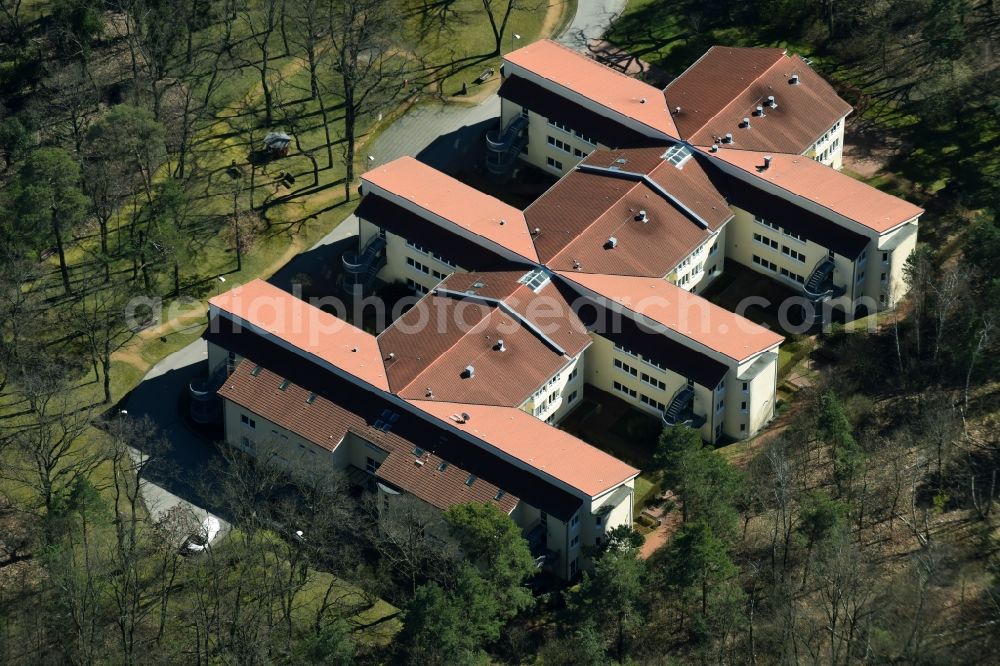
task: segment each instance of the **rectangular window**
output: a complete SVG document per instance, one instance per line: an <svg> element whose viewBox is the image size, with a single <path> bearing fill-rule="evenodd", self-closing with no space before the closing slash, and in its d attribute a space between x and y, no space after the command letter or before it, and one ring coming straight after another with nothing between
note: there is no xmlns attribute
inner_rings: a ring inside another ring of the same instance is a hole
<svg viewBox="0 0 1000 666"><path fill-rule="evenodd" d="M518 282L527 286L537 293L546 285L550 282L549 276L541 269L534 269L519 278Z"/></svg>
<svg viewBox="0 0 1000 666"><path fill-rule="evenodd" d="M741 404L741 411L746 411L747 409L747 403L746 401L742 401Z"/></svg>
<svg viewBox="0 0 1000 666"><path fill-rule="evenodd" d="M571 548L576 547L579 543L579 535L577 535L572 538L570 545Z"/></svg>
<svg viewBox="0 0 1000 666"><path fill-rule="evenodd" d="M884 285L887 281L887 273L883 272L880 277L880 282Z"/></svg>
<svg viewBox="0 0 1000 666"><path fill-rule="evenodd" d="M241 439L241 444L243 449L249 452L253 453L255 450L255 446L253 442L248 437L244 436Z"/></svg>
<svg viewBox="0 0 1000 666"><path fill-rule="evenodd" d="M552 136L547 137L548 144L553 146L567 153L572 153L572 147L567 143L563 141Z"/></svg>
<svg viewBox="0 0 1000 666"><path fill-rule="evenodd" d="M241 422L243 426L249 429L256 429L256 424L254 419L245 414L241 414Z"/></svg>
<svg viewBox="0 0 1000 666"><path fill-rule="evenodd" d="M753 233L753 240L758 243L762 244L776 250L779 248L779 243L775 240L769 238L758 233Z"/></svg>
<svg viewBox="0 0 1000 666"><path fill-rule="evenodd" d="M634 377L638 377L638 373L637 369L625 363L619 359L615 358L613 362L615 367L620 370L629 374Z"/></svg>
<svg viewBox="0 0 1000 666"><path fill-rule="evenodd" d="M427 294L429 290L424 286L409 278L407 278L406 282L408 287L414 292L419 295Z"/></svg>
<svg viewBox="0 0 1000 666"><path fill-rule="evenodd" d="M631 389L623 385L619 382L615 381L613 384L614 389L629 396L630 397L634 398L637 396L637 392L633 389Z"/></svg>
<svg viewBox="0 0 1000 666"><path fill-rule="evenodd" d="M573 391L568 395L567 400L567 404L571 404L576 400L578 393L577 391Z"/></svg>
<svg viewBox="0 0 1000 666"><path fill-rule="evenodd" d="M889 252L882 252L882 262L884 263L888 263L889 261Z"/></svg>
<svg viewBox="0 0 1000 666"><path fill-rule="evenodd" d="M747 392L748 391L749 383L747 382L743 382L742 385L742 390L743 392Z"/></svg>
<svg viewBox="0 0 1000 666"><path fill-rule="evenodd" d="M378 468L378 464L373 457L366 457L366 472L369 474L374 474Z"/></svg>
<svg viewBox="0 0 1000 666"><path fill-rule="evenodd" d="M581 158L585 157L585 153L579 149L574 148L573 151L574 157Z"/></svg>
<svg viewBox="0 0 1000 666"><path fill-rule="evenodd" d="M720 399L717 403L716 408L717 411L722 410L724 406L724 399Z"/></svg>
<svg viewBox="0 0 1000 666"><path fill-rule="evenodd" d="M456 265L442 256L414 242L407 240L406 244L409 248L413 249L442 263L454 268L457 267Z"/></svg>
<svg viewBox="0 0 1000 666"><path fill-rule="evenodd" d="M561 162L551 157L547 157L546 160L548 166L552 167L561 171L564 168Z"/></svg>
<svg viewBox="0 0 1000 666"><path fill-rule="evenodd" d="M640 377L641 381L657 388L662 391L666 391L666 384L662 381L651 376L645 373L641 373Z"/></svg>
<svg viewBox="0 0 1000 666"><path fill-rule="evenodd" d="M745 432L746 430L746 424L740 424L740 432Z"/></svg>
<svg viewBox="0 0 1000 666"><path fill-rule="evenodd" d="M804 254L793 249L783 245L782 248L782 253L801 263L805 263L806 257Z"/></svg>

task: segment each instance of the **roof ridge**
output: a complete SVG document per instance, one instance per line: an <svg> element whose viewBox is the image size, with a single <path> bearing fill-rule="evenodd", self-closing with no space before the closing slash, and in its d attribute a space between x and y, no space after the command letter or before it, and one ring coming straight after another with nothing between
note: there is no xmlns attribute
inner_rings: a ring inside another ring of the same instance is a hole
<svg viewBox="0 0 1000 666"><path fill-rule="evenodd" d="M737 102L741 94L744 92L782 62L780 55L772 64L755 77L748 83L724 106L716 113L699 126L693 131L689 133L689 136L694 136L705 129L715 118L721 115ZM742 48L755 49L759 47L711 47L714 48ZM782 56L789 57L787 48L782 50ZM778 47L764 47L767 48L780 48Z"/></svg>

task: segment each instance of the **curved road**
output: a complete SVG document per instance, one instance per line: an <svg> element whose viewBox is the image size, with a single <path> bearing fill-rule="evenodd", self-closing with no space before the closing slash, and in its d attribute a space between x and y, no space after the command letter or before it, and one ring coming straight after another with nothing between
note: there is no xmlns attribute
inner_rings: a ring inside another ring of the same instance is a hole
<svg viewBox="0 0 1000 666"><path fill-rule="evenodd" d="M208 511L190 501L199 472L204 469L213 453L200 437L190 430L181 416L175 400L199 372L207 354L206 341L198 340L163 359L152 368L128 397L126 407L129 417L149 416L172 443L173 474L165 475L163 485L152 480L144 482L143 493L147 507L155 519L177 506L191 513L194 528ZM371 159L365 159L366 166L376 166L405 155L419 156L421 160L443 170L461 168L478 154L483 130L500 115L500 99L495 93L477 105L425 105L415 107L384 130L368 150ZM579 0L575 17L558 38L559 42L582 51L589 40L600 38L624 7L627 0ZM340 247L357 234L358 219L352 215L335 228L308 251L296 256L269 281L285 289L292 276L311 271L329 261L339 262Z"/></svg>

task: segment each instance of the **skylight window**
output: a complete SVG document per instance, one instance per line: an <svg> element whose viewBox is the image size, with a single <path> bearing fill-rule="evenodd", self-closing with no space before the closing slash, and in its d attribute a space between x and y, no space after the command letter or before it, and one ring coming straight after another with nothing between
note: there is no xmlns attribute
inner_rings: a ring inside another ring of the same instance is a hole
<svg viewBox="0 0 1000 666"><path fill-rule="evenodd" d="M533 292L538 293L550 280L549 276L541 269L535 269L522 276L519 280L520 283L524 284L533 290Z"/></svg>
<svg viewBox="0 0 1000 666"><path fill-rule="evenodd" d="M422 448L418 446L414 446L413 450L412 451L413 455L417 456L418 457L423 456L425 452Z"/></svg>
<svg viewBox="0 0 1000 666"><path fill-rule="evenodd" d="M669 148L662 157L676 167L681 168L686 161L692 157L692 151L688 147L682 144L675 144Z"/></svg>
<svg viewBox="0 0 1000 666"><path fill-rule="evenodd" d="M311 392L307 398L306 401L307 404L313 404L317 398L317 394L313 392Z"/></svg>
<svg viewBox="0 0 1000 666"><path fill-rule="evenodd" d="M443 461L439 463L438 468L437 468L439 472L442 472L446 470L449 464L448 462L444 461Z"/></svg>
<svg viewBox="0 0 1000 666"><path fill-rule="evenodd" d="M251 376L255 377L259 375L262 369L263 369L261 365L256 365L250 372Z"/></svg>
<svg viewBox="0 0 1000 666"><path fill-rule="evenodd" d="M467 478L464 484L470 487L473 485L477 478L475 475L470 473Z"/></svg>
<svg viewBox="0 0 1000 666"><path fill-rule="evenodd" d="M389 409L383 409L379 417L373 425L373 427L383 432L388 432L399 419L399 414Z"/></svg>
<svg viewBox="0 0 1000 666"><path fill-rule="evenodd" d="M499 488L494 497L495 501L500 501L505 494L505 491Z"/></svg>
<svg viewBox="0 0 1000 666"><path fill-rule="evenodd" d="M279 390L283 391L287 390L288 386L290 385L290 381L286 379L284 379L279 385Z"/></svg>

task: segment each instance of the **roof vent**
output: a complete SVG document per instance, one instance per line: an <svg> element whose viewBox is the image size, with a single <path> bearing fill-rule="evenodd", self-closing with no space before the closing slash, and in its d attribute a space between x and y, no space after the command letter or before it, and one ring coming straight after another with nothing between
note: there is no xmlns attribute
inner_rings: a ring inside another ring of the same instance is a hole
<svg viewBox="0 0 1000 666"><path fill-rule="evenodd" d="M767 105L771 108L777 108L777 103L776 105L775 97L772 95L767 97Z"/></svg>
<svg viewBox="0 0 1000 666"><path fill-rule="evenodd" d="M499 224L502 226L506 224L506 220L502 218L499 220Z"/></svg>
<svg viewBox="0 0 1000 666"><path fill-rule="evenodd" d="M648 222L648 215L646 210L640 210L636 219L644 224Z"/></svg>
<svg viewBox="0 0 1000 666"><path fill-rule="evenodd" d="M770 155L767 155L763 156L764 163L762 169L762 170L766 170L770 167L772 160L772 156Z"/></svg>
<svg viewBox="0 0 1000 666"><path fill-rule="evenodd" d="M714 153L718 151L719 150L719 146L717 143L713 143L710 148L710 151Z"/></svg>
<svg viewBox="0 0 1000 666"><path fill-rule="evenodd" d="M679 115L680 114L682 109L681 106L676 106L674 109L674 113L675 115Z"/></svg>
<svg viewBox="0 0 1000 666"><path fill-rule="evenodd" d="M474 378L474 365L469 365L465 367L465 368L462 374L463 378Z"/></svg>
<svg viewBox="0 0 1000 666"><path fill-rule="evenodd" d="M466 412L461 412L460 417L463 423L471 420L471 416L470 414Z"/></svg>
<svg viewBox="0 0 1000 666"><path fill-rule="evenodd" d="M581 263L577 260L574 259L572 263L573 269L578 271L581 267Z"/></svg>
<svg viewBox="0 0 1000 666"><path fill-rule="evenodd" d="M433 392L431 388L432 387L427 387L425 391L425 397L428 398L433 398L434 396Z"/></svg>
<svg viewBox="0 0 1000 666"><path fill-rule="evenodd" d="M394 352L390 352L387 356L386 360L394 360L396 356Z"/></svg>
<svg viewBox="0 0 1000 666"><path fill-rule="evenodd" d="M606 245L606 247L610 248L614 248L616 247L618 243L618 239L613 236L608 238Z"/></svg>
<svg viewBox="0 0 1000 666"><path fill-rule="evenodd" d="M731 133L726 133L726 134L723 139L723 143L728 144L733 143L733 134Z"/></svg>
<svg viewBox="0 0 1000 666"><path fill-rule="evenodd" d="M758 117L762 117L765 115L764 112L764 107L760 105L759 104L756 108L755 112Z"/></svg>
<svg viewBox="0 0 1000 666"><path fill-rule="evenodd" d="M640 98L640 104L645 104L647 100L645 99L647 98Z"/></svg>
<svg viewBox="0 0 1000 666"><path fill-rule="evenodd" d="M793 85L799 85L799 78L798 74L793 74L790 78L789 84Z"/></svg>
<svg viewBox="0 0 1000 666"><path fill-rule="evenodd" d="M414 462L417 467L422 467L424 464L424 460L419 458L415 458Z"/></svg>
<svg viewBox="0 0 1000 666"><path fill-rule="evenodd" d="M750 118L746 117L744 117L740 126L743 128L750 128Z"/></svg>
<svg viewBox="0 0 1000 666"><path fill-rule="evenodd" d="M536 236L540 234L541 230L539 227L536 227L531 231L532 235L536 235Z"/></svg>
<svg viewBox="0 0 1000 666"><path fill-rule="evenodd" d="M505 344L503 339L498 339L495 345L494 344L494 349L497 351L502 352L506 351L506 349Z"/></svg>

